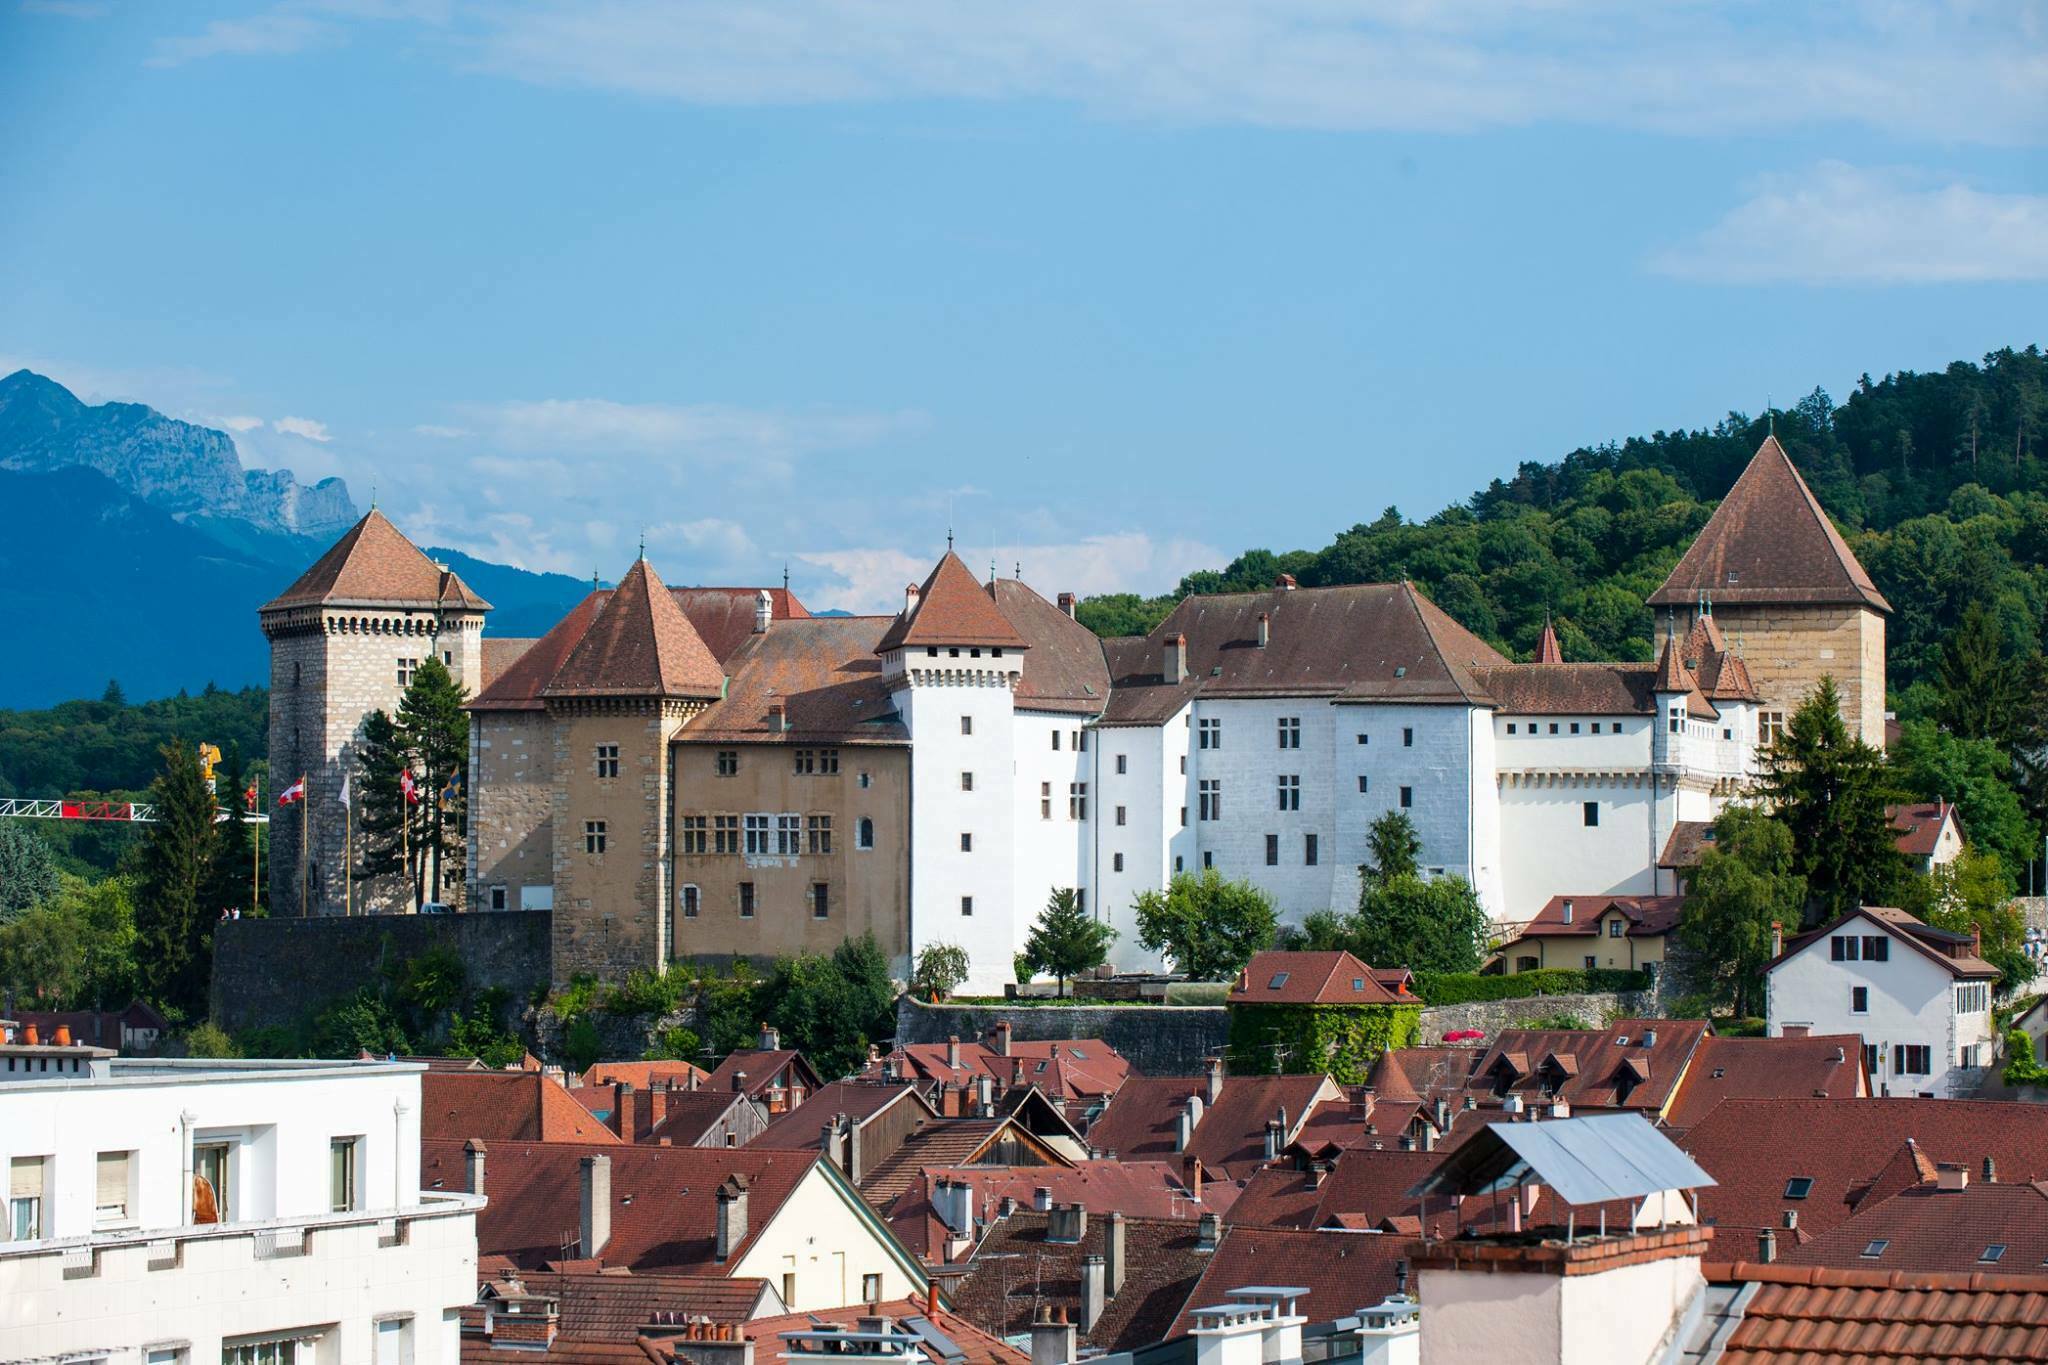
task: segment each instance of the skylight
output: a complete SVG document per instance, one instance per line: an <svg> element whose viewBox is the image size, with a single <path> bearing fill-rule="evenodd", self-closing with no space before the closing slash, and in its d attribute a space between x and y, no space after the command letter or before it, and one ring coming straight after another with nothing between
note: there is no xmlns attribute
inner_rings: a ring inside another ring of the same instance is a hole
<svg viewBox="0 0 2048 1365"><path fill-rule="evenodd" d="M1283 971L1274 974L1269 983L1269 989L1281 989L1289 978L1290 973Z"/></svg>
<svg viewBox="0 0 2048 1365"><path fill-rule="evenodd" d="M1889 1243L1888 1239L1876 1239L1869 1242L1861 1253L1862 1258L1875 1259L1880 1257L1888 1247Z"/></svg>
<svg viewBox="0 0 2048 1365"><path fill-rule="evenodd" d="M1352 984L1353 991L1362 991L1365 984L1363 978L1354 978Z"/></svg>
<svg viewBox="0 0 2048 1365"><path fill-rule="evenodd" d="M1989 1244L1979 1259L1981 1263L1997 1263L2002 1259L2007 1249L2006 1244Z"/></svg>
<svg viewBox="0 0 2048 1365"><path fill-rule="evenodd" d="M1814 1178L1808 1177L1793 1177L1787 1181L1783 1198L1801 1200L1807 1198L1814 1183Z"/></svg>

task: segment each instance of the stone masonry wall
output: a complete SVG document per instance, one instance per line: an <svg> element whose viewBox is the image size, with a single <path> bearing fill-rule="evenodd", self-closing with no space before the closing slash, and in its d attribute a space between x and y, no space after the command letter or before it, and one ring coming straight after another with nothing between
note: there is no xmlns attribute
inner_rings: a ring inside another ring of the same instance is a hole
<svg viewBox="0 0 2048 1365"><path fill-rule="evenodd" d="M1850 729L1868 742L1882 747L1885 697L1885 624L1874 611L1847 605L1816 606L1729 604L1715 607L1714 616L1732 650L1742 656L1767 710L1783 711L1788 718L1826 675L1833 678L1840 694L1843 717ZM1690 628L1691 613L1678 611L1668 621L1681 637ZM1667 630L1667 618L1661 612L1657 619L1659 647Z"/></svg>
<svg viewBox="0 0 2048 1365"><path fill-rule="evenodd" d="M471 988L503 988L512 1007L523 1007L537 989L549 985L551 915L545 911L421 916L415 915L244 919L216 925L211 999L213 1020L227 1030L293 1023L333 1001L380 984L385 964L407 960L436 947L449 947L463 959Z"/></svg>
<svg viewBox="0 0 2048 1365"><path fill-rule="evenodd" d="M1657 1011L1649 992L1628 992L1538 996L1427 1007L1422 1012L1420 1045L1439 1045L1447 1032L1477 1028L1483 1031L1489 1039L1502 1030L1529 1027L1537 1021L1564 1015L1576 1016L1597 1029L1610 1018L1655 1015Z"/></svg>

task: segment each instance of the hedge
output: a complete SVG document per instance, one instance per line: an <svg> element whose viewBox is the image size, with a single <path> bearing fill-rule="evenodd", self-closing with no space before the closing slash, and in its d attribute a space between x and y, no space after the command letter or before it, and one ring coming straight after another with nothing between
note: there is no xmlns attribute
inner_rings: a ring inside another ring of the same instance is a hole
<svg viewBox="0 0 2048 1365"><path fill-rule="evenodd" d="M1614 969L1546 968L1511 974L1445 973L1416 973L1415 984L1417 992L1426 1004L1434 1006L1541 996L1633 992L1651 990L1652 980L1646 973Z"/></svg>
<svg viewBox="0 0 2048 1365"><path fill-rule="evenodd" d="M1383 1051L1414 1046L1419 1040L1421 1007L1413 1005L1259 1004L1234 1006L1230 1010L1230 1065L1234 1071L1250 1073L1323 1071L1340 1084L1364 1084Z"/></svg>
<svg viewBox="0 0 2048 1365"><path fill-rule="evenodd" d="M2020 1027L2009 1027L2004 1036L2006 1059L2002 1074L2004 1084L2015 1087L2019 1086L2048 1084L2048 1069L2035 1059L2033 1041Z"/></svg>

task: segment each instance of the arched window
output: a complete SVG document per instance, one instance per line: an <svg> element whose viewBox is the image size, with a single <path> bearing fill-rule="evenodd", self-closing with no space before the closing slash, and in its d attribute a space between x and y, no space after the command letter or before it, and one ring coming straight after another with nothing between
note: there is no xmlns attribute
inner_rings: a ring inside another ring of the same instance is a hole
<svg viewBox="0 0 2048 1365"><path fill-rule="evenodd" d="M874 845L874 824L872 818L863 817L858 821L856 836L856 847L860 849L872 849Z"/></svg>

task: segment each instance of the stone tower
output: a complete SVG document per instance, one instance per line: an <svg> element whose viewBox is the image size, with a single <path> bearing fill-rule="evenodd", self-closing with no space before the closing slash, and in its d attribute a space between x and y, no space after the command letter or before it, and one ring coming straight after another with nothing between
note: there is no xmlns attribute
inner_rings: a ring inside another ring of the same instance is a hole
<svg viewBox="0 0 2048 1365"><path fill-rule="evenodd" d="M722 669L672 595L643 557L605 597L574 649L541 691L552 740L553 974L559 984L582 972L615 981L637 967L663 971L673 954L673 766L670 741L689 719L723 696L726 679Z"/></svg>
<svg viewBox="0 0 2048 1365"><path fill-rule="evenodd" d="M458 683L473 690L481 671L481 634L490 606L451 571L429 559L374 508L283 593L259 609L259 619L271 649L269 746L270 762L270 907L274 915L341 914L344 905L343 818L338 802L344 761L351 756L365 719L376 709L394 712L412 672L424 659L439 655ZM357 884L354 898L357 909L401 909L406 899L400 878ZM276 807L274 796L304 774L309 798L293 807ZM301 898L301 832L305 837L304 902Z"/></svg>
<svg viewBox="0 0 2048 1365"><path fill-rule="evenodd" d="M1647 601L1655 613L1658 650L1674 637L1683 643L1698 617L1710 613L1732 650L1742 657L1761 699L1761 738L1766 742L1826 675L1835 679L1848 729L1876 747L1885 744L1885 619L1892 610L1825 513L1781 445L1769 436L1667 580Z"/></svg>

